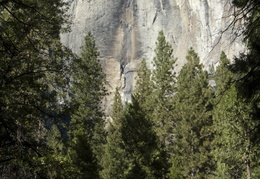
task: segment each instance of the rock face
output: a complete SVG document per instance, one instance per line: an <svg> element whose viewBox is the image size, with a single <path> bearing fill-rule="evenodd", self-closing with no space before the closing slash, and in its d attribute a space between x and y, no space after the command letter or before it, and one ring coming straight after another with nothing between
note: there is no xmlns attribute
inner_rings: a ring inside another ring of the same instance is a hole
<svg viewBox="0 0 260 179"><path fill-rule="evenodd" d="M224 50L229 57L237 54L244 49L240 39L233 39L231 30L229 30L222 34L225 30L232 19L230 15L232 13L231 0L222 1L220 0L70 0L70 9L69 14L72 21L71 33L61 35L63 44L69 47L76 53L80 54L80 48L84 41L84 37L88 31L92 31L95 37L97 45L101 54L101 58L102 64L107 75L108 87L110 91L114 91L115 87L119 87L125 100L128 101L134 84L134 74L140 63L141 59L145 58L149 68L153 68L151 62L154 55L155 44L159 31L163 30L167 40L172 44L175 56L178 58L179 69L185 62L185 57L189 48L193 47L200 57L206 69L212 64L216 64L219 58L220 52Z"/></svg>

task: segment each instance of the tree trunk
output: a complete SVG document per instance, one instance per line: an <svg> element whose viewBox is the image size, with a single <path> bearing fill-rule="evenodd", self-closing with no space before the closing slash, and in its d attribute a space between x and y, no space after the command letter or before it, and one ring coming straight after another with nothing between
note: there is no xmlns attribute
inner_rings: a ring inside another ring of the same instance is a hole
<svg viewBox="0 0 260 179"><path fill-rule="evenodd" d="M250 164L250 160L247 159L246 163L247 167L247 179L251 179L251 171Z"/></svg>
<svg viewBox="0 0 260 179"><path fill-rule="evenodd" d="M245 161L247 169L247 179L251 179L251 173L250 160L249 156L250 152L250 141L249 136L248 138L246 134L246 137L249 142L249 144L247 144L246 148L246 152Z"/></svg>

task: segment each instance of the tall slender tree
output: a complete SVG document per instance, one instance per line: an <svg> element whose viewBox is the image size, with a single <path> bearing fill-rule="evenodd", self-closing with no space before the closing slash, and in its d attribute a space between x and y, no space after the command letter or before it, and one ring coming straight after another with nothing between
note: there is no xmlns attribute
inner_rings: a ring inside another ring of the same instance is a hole
<svg viewBox="0 0 260 179"><path fill-rule="evenodd" d="M151 114L153 110L153 105L151 98L153 94L153 91L151 77L151 72L147 67L145 60L143 60L139 69L137 72L137 78L136 87L134 91L134 95L139 104L144 112L145 112L146 116L149 116L151 119Z"/></svg>
<svg viewBox="0 0 260 179"><path fill-rule="evenodd" d="M260 26L260 13L259 15L260 8L260 4L258 0L234 0L233 3L236 8L234 12L234 18L233 23L229 25L237 32L243 35L247 51L243 54L236 58L232 66L232 71L235 72L236 84L237 91L239 92L239 97L249 100L253 103L254 119L260 121L259 115L260 113L260 87L259 82L260 78L260 32L259 34ZM260 130L260 125L251 131L251 135L255 135L255 142L257 146L260 142L259 138Z"/></svg>
<svg viewBox="0 0 260 179"><path fill-rule="evenodd" d="M173 96L175 89L175 82L176 78L174 70L175 63L177 59L173 55L173 50L171 45L166 40L163 31L160 31L157 39L155 52L155 56L153 60L154 69L152 73L152 77L153 85L152 84L153 92L152 98L154 107L154 109L152 114L156 128L157 134L159 135L160 139L164 144L170 141L170 139L166 139L170 136L168 134L170 126L170 121L172 121L172 117L170 111L174 108L171 101L171 97Z"/></svg>
<svg viewBox="0 0 260 179"><path fill-rule="evenodd" d="M174 97L175 103L174 118L175 122L174 131L175 138L173 160L174 160L172 170L175 168L173 167L180 168L181 175L185 178L189 177L194 178L206 178L213 171L212 164L212 158L210 154L210 149L212 138L212 132L210 132L212 121L212 92L208 82L208 75L206 71L204 71L198 56L192 48L188 52L187 58L187 63L183 66L177 79L177 92ZM180 177L180 173L176 176Z"/></svg>
<svg viewBox="0 0 260 179"><path fill-rule="evenodd" d="M153 125L151 119L147 118L145 114L145 110L142 110L137 99L132 95L132 102L126 105L124 109L123 108L120 94L117 89L115 96L112 113L112 122L108 128L108 136L105 153L103 160L103 169L102 173L103 178L148 178L165 178L167 174L169 166L167 159L168 155L165 149L159 141L158 137L153 129Z"/></svg>
<svg viewBox="0 0 260 179"><path fill-rule="evenodd" d="M127 168L127 160L126 153L123 146L124 146L122 139L122 130L123 110L123 106L121 96L118 90L118 88L116 88L116 92L115 93L113 106L111 114L112 120L107 129L108 133L107 139L107 143L105 147L104 157L102 159L102 165L103 169L101 173L101 174L104 179L109 178L113 178L117 179L121 178L125 178L125 172Z"/></svg>
<svg viewBox="0 0 260 179"><path fill-rule="evenodd" d="M258 178L257 173L259 169L258 165L259 155L257 151L258 145L254 145L252 141L253 137L251 131L255 129L259 124L258 120L254 120L253 114L254 114L252 103L246 100L239 98L239 94L234 83L234 78L235 74L230 71L231 64L224 53L221 53L220 64L216 71L216 82L217 86L216 95L216 104L213 117L214 124L213 128L215 133L214 143L215 143L213 152L217 163L217 178Z"/></svg>
<svg viewBox="0 0 260 179"><path fill-rule="evenodd" d="M91 164L95 164L101 160L101 156L105 142L104 115L101 104L103 99L106 94L105 83L105 74L103 73L101 65L98 58L99 57L99 53L97 49L93 35L89 32L85 39L85 45L81 48L82 50L81 56L72 62L72 97L71 95L72 103L71 122L69 131L72 143L71 144L71 153L75 152L76 156L75 159L76 161L80 160L82 162L74 162L81 170L82 176L92 178L97 178L98 171L93 171L93 175L87 176L86 172L90 171L85 170L83 166L88 166ZM99 170L96 165L91 167L96 168ZM94 156L90 156L92 151ZM86 156L81 156L83 152ZM92 161L87 159L93 159Z"/></svg>
<svg viewBox="0 0 260 179"><path fill-rule="evenodd" d="M153 128L153 122L150 118L146 116L145 110L143 110L139 104L138 100L133 95L132 102L126 106L125 114L124 115L124 119L122 122L122 138L128 158L128 164L129 166L126 173L126 178L160 178L166 178L168 171L169 166L168 159L168 155L165 146L159 140L159 138Z"/></svg>

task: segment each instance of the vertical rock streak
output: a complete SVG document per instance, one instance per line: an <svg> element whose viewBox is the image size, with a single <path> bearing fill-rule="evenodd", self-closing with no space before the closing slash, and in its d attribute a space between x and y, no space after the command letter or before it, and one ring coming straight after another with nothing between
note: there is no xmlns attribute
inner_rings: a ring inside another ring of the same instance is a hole
<svg viewBox="0 0 260 179"><path fill-rule="evenodd" d="M69 13L72 19L72 28L70 33L61 35L63 43L77 53L80 53L80 47L83 43L84 37L88 31L92 31L96 39L97 45L101 54L103 66L109 77L108 81L112 92L117 85L129 95L131 93L133 80L133 73L138 67L141 58L145 58L149 68L152 68L151 61L154 55L155 43L159 31L163 30L167 39L173 46L175 55L178 59L179 69L185 62L185 57L189 48L193 46L201 58L202 63L207 67L212 64L217 63L221 51L224 50L229 57L237 54L245 48L241 44L241 38L231 44L230 33L220 34L227 26L230 21L229 11L231 3L219 0L187 0L183 1L175 0L99 0L90 0L86 1L80 0L74 0L71 4L70 12Z"/></svg>

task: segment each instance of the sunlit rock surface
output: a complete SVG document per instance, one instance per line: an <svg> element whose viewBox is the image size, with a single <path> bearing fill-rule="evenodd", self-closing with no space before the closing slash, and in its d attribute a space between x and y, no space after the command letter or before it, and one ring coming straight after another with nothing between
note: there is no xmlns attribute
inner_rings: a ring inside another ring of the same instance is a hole
<svg viewBox="0 0 260 179"><path fill-rule="evenodd" d="M199 55L206 69L211 65L216 65L219 59L220 52L224 50L230 59L244 49L240 38L234 39L231 30L225 31L232 19L231 15L233 11L231 0L224 1L220 0L68 0L71 2L69 13L72 23L71 32L67 34L61 34L63 44L71 48L73 52L80 53L80 48L84 43L84 36L91 30L95 37L97 45L101 54L101 59L103 67L107 75L107 84L109 91L113 92L115 87L119 87L122 93L122 97L126 101L130 100L132 90L134 85L134 77L136 69L138 69L141 59L145 58L149 68L153 68L151 61L154 56L154 52L156 39L160 30L164 31L166 38L172 45L174 50L174 54L178 59L178 69L185 63L185 57L189 48L193 47ZM112 102L111 97L108 97L107 101L108 105Z"/></svg>

